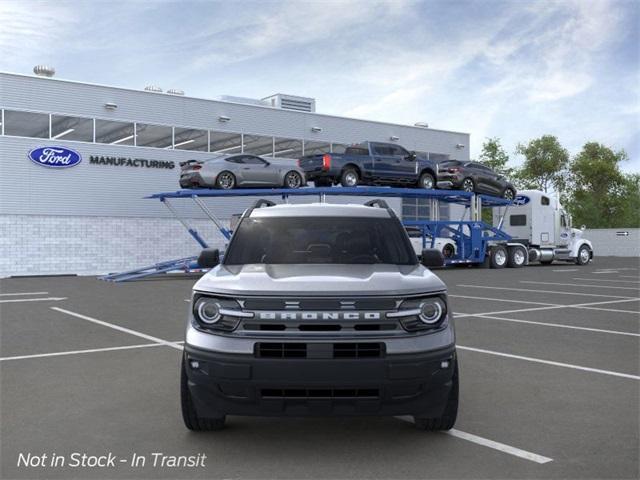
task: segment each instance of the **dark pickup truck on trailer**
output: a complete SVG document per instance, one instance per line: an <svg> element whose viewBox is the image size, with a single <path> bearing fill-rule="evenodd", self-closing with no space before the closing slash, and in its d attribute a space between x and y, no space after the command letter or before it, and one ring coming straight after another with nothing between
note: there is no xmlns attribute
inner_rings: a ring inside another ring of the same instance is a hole
<svg viewBox="0 0 640 480"><path fill-rule="evenodd" d="M384 185L405 186L432 189L436 187L437 172L437 163L421 155L411 152L396 144L369 142L348 146L344 154L329 153L306 156L299 160L299 166L304 170L307 180L312 181L317 187L328 186L339 183L346 187L353 187L359 185Z"/></svg>

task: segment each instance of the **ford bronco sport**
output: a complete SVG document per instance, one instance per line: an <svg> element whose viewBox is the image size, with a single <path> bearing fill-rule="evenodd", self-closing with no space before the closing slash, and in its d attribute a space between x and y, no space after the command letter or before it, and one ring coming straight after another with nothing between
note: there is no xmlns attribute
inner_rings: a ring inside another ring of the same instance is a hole
<svg viewBox="0 0 640 480"><path fill-rule="evenodd" d="M222 260L217 250L205 249L199 259L200 265L211 269L193 287L182 365L181 400L184 425L191 430L216 430L223 427L226 415L289 416L360 415L413 415L417 428L442 431L454 427L458 403L458 372L453 323L444 283L425 266L443 265L442 253L432 250L423 251L420 263L400 220L382 199L360 205L333 205L329 204L277 205L262 199L243 214Z"/></svg>

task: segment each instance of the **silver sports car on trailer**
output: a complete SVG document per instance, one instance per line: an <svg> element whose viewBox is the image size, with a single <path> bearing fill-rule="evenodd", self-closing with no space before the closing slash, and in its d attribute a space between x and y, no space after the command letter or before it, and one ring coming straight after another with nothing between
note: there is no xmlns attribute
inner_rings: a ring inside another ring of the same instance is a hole
<svg viewBox="0 0 640 480"><path fill-rule="evenodd" d="M231 155L220 155L208 160L201 161L193 160L180 163L181 170L180 183L180 188L211 188L230 189L240 187L275 187L298 188L306 184L304 171L297 166L297 162L292 159L266 159L259 156L247 154L235 154Z"/></svg>

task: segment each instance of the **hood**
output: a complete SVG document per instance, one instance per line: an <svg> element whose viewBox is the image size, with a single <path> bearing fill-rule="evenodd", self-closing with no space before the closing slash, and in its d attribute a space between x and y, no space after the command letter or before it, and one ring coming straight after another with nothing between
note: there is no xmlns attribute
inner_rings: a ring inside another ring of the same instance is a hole
<svg viewBox="0 0 640 480"><path fill-rule="evenodd" d="M434 274L422 265L346 265L342 264L310 265L277 265L251 264L240 266L229 266L221 265L211 270L195 284L194 289L213 293L247 295L296 295L319 296L370 295L404 295L428 293L447 290L445 284Z"/></svg>

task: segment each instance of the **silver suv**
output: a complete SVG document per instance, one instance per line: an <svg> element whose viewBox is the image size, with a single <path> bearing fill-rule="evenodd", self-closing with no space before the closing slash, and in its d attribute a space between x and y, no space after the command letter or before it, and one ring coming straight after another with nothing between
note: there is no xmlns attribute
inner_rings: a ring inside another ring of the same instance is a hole
<svg viewBox="0 0 640 480"><path fill-rule="evenodd" d="M443 265L443 256L438 250L423 250L420 263L400 220L382 199L359 205L332 205L328 204L280 205L261 199L243 214L222 261L217 250L204 250L199 258L200 266L213 268L194 285L186 334L181 380L182 413L186 427L192 430L215 430L223 427L226 415L289 416L358 415L412 415L418 428L429 430L445 430L454 427L458 403L458 372L453 323L444 283L425 266Z"/></svg>

